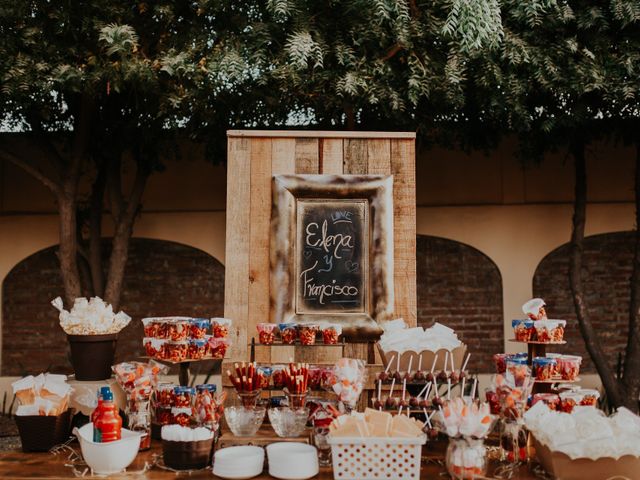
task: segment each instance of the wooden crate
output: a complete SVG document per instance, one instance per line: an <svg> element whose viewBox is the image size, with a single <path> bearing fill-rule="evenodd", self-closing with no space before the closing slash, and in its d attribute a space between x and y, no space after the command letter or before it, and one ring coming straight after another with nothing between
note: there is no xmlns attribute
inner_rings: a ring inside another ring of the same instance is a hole
<svg viewBox="0 0 640 480"><path fill-rule="evenodd" d="M247 343L256 333L256 325L269 319L269 284L270 222L272 202L271 181L273 174L368 174L393 175L394 219L394 292L396 316L403 317L410 326L415 326L417 318L416 297L415 134L403 132L346 132L233 130L228 132L228 150L225 282L225 316L234 320L233 345L228 356L234 360L245 361L249 359ZM345 356L366 359L371 363L371 344L348 344ZM323 349L299 352L295 348L294 356L297 361L322 362ZM271 349L261 349L255 358L259 362L271 362Z"/></svg>

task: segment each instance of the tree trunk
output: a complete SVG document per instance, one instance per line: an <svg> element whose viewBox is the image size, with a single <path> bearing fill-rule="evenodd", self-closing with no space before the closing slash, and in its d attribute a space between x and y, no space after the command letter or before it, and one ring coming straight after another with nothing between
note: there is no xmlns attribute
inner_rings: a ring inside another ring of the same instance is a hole
<svg viewBox="0 0 640 480"><path fill-rule="evenodd" d="M585 143L580 141L571 146L575 164L575 190L573 224L570 253L569 276L571 292L579 327L589 353L596 367L606 392L608 399L612 406L616 407L623 404L623 397L613 371L607 360L596 332L587 313L587 309L583 287L582 271L583 245L586 216L587 193L586 176Z"/></svg>
<svg viewBox="0 0 640 480"><path fill-rule="evenodd" d="M68 308L72 306L75 299L82 295L82 289L77 261L78 247L77 242L76 207L74 198L66 193L62 193L58 198L59 208L60 243L58 253L61 274Z"/></svg>
<svg viewBox="0 0 640 480"><path fill-rule="evenodd" d="M88 261L95 295L103 298L104 292L104 276L102 262L102 226L103 206L106 183L106 161L103 161L99 168L97 176L92 188L89 218L89 246Z"/></svg>
<svg viewBox="0 0 640 480"><path fill-rule="evenodd" d="M113 306L115 312L119 307L124 277L126 264L128 259L129 245L130 240L136 215L139 209L149 173L142 167L140 161L138 164L135 181L125 211L118 216L114 235L112 243L112 249L109 261L107 280L106 282L104 300Z"/></svg>
<svg viewBox="0 0 640 480"><path fill-rule="evenodd" d="M631 277L628 340L626 348L623 375L623 382L625 389L625 406L637 412L640 408L639 404L640 388L640 276L640 142L636 146L635 185L636 228L635 233L635 245L632 276Z"/></svg>

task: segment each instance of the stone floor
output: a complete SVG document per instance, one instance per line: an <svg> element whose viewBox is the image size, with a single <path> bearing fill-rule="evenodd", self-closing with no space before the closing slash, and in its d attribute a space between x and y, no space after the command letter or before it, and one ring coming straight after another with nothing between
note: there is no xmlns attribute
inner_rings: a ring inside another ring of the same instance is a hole
<svg viewBox="0 0 640 480"><path fill-rule="evenodd" d="M20 440L15 422L10 416L0 415L0 452L14 450L21 447Z"/></svg>

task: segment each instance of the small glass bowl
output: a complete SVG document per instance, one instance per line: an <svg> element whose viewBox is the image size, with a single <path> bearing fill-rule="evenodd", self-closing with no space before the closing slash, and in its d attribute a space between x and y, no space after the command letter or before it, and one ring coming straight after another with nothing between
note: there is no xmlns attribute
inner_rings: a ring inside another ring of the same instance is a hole
<svg viewBox="0 0 640 480"><path fill-rule="evenodd" d="M249 408L238 406L225 407L224 413L225 419L227 424L234 435L240 437L255 435L261 426L264 420L266 408L260 407Z"/></svg>
<svg viewBox="0 0 640 480"><path fill-rule="evenodd" d="M309 408L300 408L278 407L276 408L270 408L268 411L268 415L271 425L278 436L283 438L292 437L299 437L304 433L309 413Z"/></svg>

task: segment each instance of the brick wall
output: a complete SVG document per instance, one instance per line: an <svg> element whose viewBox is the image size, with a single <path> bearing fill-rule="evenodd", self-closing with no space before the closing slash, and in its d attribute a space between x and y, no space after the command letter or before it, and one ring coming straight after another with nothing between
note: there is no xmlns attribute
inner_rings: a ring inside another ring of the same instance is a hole
<svg viewBox="0 0 640 480"><path fill-rule="evenodd" d="M618 352L623 352L626 346L628 324L630 289L629 283L632 271L633 249L633 232L617 232L587 237L584 244L583 274L587 308L594 327L598 334L611 364L616 365ZM595 372L594 367L587 354L585 344L579 331L571 296L568 276L569 262L568 264L569 246L566 244L547 255L538 266L533 281L534 295L546 299L548 317L566 319L568 323L565 333L567 345L553 350L583 355L583 371Z"/></svg>
<svg viewBox="0 0 640 480"><path fill-rule="evenodd" d="M501 275L496 265L486 256L477 250L464 244L446 239L419 235L417 242L417 289L418 321L421 326L426 327L438 322L455 329L460 339L468 345L468 351L472 353L469 368L476 372L492 372L492 354L503 351L503 311Z"/></svg>
<svg viewBox="0 0 640 480"><path fill-rule="evenodd" d="M209 317L222 315L224 303L224 268L221 263L204 252L187 246L167 241L144 239L133 239L125 279L121 308L132 317L131 324L120 333L116 355L117 361L136 358L142 354L142 328L140 319L146 316L159 316L176 315ZM68 348L65 335L59 326L57 313L48 302L63 292L55 251L56 246L36 253L21 262L8 274L3 283L2 324L2 375L21 375L27 373L38 373L46 370L63 373L71 373L71 366L68 360Z"/></svg>

